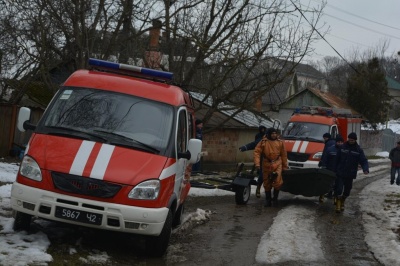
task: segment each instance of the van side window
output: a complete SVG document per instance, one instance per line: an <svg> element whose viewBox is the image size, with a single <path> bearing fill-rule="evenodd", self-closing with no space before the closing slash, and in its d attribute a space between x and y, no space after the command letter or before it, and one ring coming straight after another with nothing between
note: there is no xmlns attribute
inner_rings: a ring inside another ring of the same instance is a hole
<svg viewBox="0 0 400 266"><path fill-rule="evenodd" d="M179 114L178 122L177 141L177 152L185 152L187 148L187 121L186 112L183 110L181 110Z"/></svg>

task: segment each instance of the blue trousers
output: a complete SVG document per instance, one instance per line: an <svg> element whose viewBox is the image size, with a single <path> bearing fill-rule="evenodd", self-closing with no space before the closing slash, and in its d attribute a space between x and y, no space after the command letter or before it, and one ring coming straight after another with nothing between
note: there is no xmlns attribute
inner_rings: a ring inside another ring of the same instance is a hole
<svg viewBox="0 0 400 266"><path fill-rule="evenodd" d="M396 178L396 184L399 185L400 185L400 168L392 167L391 170L391 182L394 182ZM396 172L397 174L397 180L396 177Z"/></svg>
<svg viewBox="0 0 400 266"><path fill-rule="evenodd" d="M348 197L350 194L352 187L353 182L353 178L339 177L337 177L335 182L334 195L335 196L341 196Z"/></svg>

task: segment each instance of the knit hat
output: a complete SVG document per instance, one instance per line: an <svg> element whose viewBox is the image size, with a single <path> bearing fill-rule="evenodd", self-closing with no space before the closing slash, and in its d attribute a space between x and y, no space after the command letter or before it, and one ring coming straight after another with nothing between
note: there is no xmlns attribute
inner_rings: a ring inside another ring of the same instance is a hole
<svg viewBox="0 0 400 266"><path fill-rule="evenodd" d="M258 129L259 129L259 132L262 132L266 130L266 127L262 125L260 125Z"/></svg>
<svg viewBox="0 0 400 266"><path fill-rule="evenodd" d="M273 133L277 133L277 130L274 128L269 128L267 131L267 138L270 139L271 139L271 134Z"/></svg>
<svg viewBox="0 0 400 266"><path fill-rule="evenodd" d="M201 119L196 119L195 124L196 126L203 123Z"/></svg>
<svg viewBox="0 0 400 266"><path fill-rule="evenodd" d="M335 142L340 142L338 141L344 142L344 140L342 136L341 135L337 135L335 140L337 141Z"/></svg>
<svg viewBox="0 0 400 266"><path fill-rule="evenodd" d="M348 135L348 139L358 140L357 139L357 134L354 132L353 132Z"/></svg>
<svg viewBox="0 0 400 266"><path fill-rule="evenodd" d="M323 133L323 138L326 138L330 139L331 138L331 134L329 133L325 133L324 135Z"/></svg>

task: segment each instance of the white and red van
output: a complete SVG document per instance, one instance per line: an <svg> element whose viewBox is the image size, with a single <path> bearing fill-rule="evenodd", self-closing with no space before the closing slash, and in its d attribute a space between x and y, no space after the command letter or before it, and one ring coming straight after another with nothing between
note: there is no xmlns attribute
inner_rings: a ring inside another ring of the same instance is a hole
<svg viewBox="0 0 400 266"><path fill-rule="evenodd" d="M321 158L325 143L322 135L329 132L334 140L339 133L346 141L349 133L354 132L360 135L362 119L360 115L352 114L350 110L346 109L338 109L315 106L304 106L301 108L297 108L290 118L282 134L282 136L288 156L288 166L293 169L318 168L318 164Z"/></svg>
<svg viewBox="0 0 400 266"><path fill-rule="evenodd" d="M192 98L179 87L169 84L172 79L172 73L94 59L89 59L90 70L79 70L73 73L59 89L36 126L29 123L30 112L29 108L21 108L18 119L18 128L23 131L29 129L34 130L32 134L11 192L11 205L15 216L14 230L28 230L33 216L88 227L144 235L149 254L155 256L162 256L167 249L172 228L180 224L185 200L189 192L191 164L199 162L202 143L195 136L194 110Z"/></svg>

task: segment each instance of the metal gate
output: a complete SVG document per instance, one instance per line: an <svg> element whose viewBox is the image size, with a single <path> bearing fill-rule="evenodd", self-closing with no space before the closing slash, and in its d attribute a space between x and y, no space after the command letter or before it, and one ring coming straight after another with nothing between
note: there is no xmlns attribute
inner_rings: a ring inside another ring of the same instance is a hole
<svg viewBox="0 0 400 266"><path fill-rule="evenodd" d="M382 143L382 151L385 151L390 152L390 151L395 145L396 139L395 141L396 134L390 129L385 129L383 130Z"/></svg>

